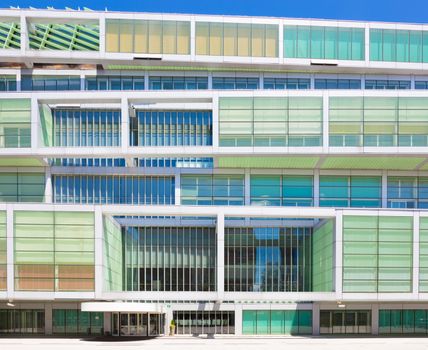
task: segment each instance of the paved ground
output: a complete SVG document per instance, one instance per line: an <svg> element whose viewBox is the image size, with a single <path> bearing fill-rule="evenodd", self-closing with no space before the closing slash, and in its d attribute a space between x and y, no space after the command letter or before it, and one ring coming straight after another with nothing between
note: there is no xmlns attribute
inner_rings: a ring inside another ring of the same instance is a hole
<svg viewBox="0 0 428 350"><path fill-rule="evenodd" d="M162 349L209 350L213 349L228 350L266 350L288 350L292 349L305 350L364 350L368 349L383 350L410 350L428 349L428 338L332 338L266 337L217 337L216 339L196 338L178 336L174 337L165 337L145 340L111 341L102 342L98 340L90 340L46 338L33 339L5 338L0 338L0 350L22 350L26 349L45 350L69 350L76 349L81 350L96 349L100 350L121 349L142 349L153 350Z"/></svg>

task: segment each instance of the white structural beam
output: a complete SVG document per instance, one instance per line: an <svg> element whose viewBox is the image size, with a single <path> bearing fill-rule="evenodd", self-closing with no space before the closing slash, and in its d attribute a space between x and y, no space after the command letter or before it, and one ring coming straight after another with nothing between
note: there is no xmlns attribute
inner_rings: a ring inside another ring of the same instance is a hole
<svg viewBox="0 0 428 350"><path fill-rule="evenodd" d="M225 236L225 218L224 213L217 214L217 223L216 227L217 239L217 253L216 266L217 278L216 285L217 283L218 302L221 302L223 300L224 292L224 279L225 273L224 269L225 267L224 258Z"/></svg>

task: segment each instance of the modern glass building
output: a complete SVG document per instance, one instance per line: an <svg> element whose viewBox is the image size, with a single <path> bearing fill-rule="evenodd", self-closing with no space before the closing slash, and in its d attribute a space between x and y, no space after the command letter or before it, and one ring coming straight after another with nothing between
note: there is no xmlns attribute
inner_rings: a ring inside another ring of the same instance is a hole
<svg viewBox="0 0 428 350"><path fill-rule="evenodd" d="M166 335L173 319L178 334L295 335L354 334L428 334L428 25L248 17L130 13L62 10L9 9L0 11L0 337L12 334L99 335Z"/></svg>

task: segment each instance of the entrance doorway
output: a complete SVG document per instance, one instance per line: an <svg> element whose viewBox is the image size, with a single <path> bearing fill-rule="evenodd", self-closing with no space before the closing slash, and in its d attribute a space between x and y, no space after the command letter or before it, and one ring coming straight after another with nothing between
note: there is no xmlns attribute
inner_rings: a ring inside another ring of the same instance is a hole
<svg viewBox="0 0 428 350"><path fill-rule="evenodd" d="M164 314L140 313L112 313L112 336L155 336L160 335L164 333Z"/></svg>

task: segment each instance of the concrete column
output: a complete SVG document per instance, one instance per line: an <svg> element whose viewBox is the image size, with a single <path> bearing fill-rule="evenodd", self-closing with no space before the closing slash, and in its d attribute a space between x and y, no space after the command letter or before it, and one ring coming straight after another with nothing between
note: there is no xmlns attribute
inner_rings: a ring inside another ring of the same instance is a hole
<svg viewBox="0 0 428 350"><path fill-rule="evenodd" d="M242 335L242 317L243 319L242 311L243 307L242 304L235 304L235 335L239 336Z"/></svg>
<svg viewBox="0 0 428 350"><path fill-rule="evenodd" d="M164 308L165 315L164 334L168 336L169 336L170 328L171 321L173 320L173 309L171 304L167 304L166 307L167 308Z"/></svg>
<svg viewBox="0 0 428 350"><path fill-rule="evenodd" d="M100 299L102 298L103 286L104 277L103 274L103 217L101 207L97 206L95 209L95 298Z"/></svg>
<svg viewBox="0 0 428 350"><path fill-rule="evenodd" d="M335 268L334 273L334 286L336 294L337 299L340 300L342 299L342 265L343 243L343 233L342 231L343 213L340 209L336 213L336 221L334 237L334 264Z"/></svg>
<svg viewBox="0 0 428 350"><path fill-rule="evenodd" d="M371 309L372 313L371 317L372 319L372 335L378 335L379 333L379 305L377 304L373 304Z"/></svg>
<svg viewBox="0 0 428 350"><path fill-rule="evenodd" d="M14 230L13 225L13 210L11 205L7 205L6 214L6 230L7 262L7 295L8 299L13 300L14 292L14 239L13 234Z"/></svg>
<svg viewBox="0 0 428 350"><path fill-rule="evenodd" d="M46 203L53 203L53 195L52 178L51 169L50 167L46 167L45 172L45 187L44 198Z"/></svg>
<svg viewBox="0 0 428 350"><path fill-rule="evenodd" d="M312 335L319 335L320 333L320 305L317 303L313 303L312 308Z"/></svg>
<svg viewBox="0 0 428 350"><path fill-rule="evenodd" d="M216 263L217 269L217 290L218 300L222 301L224 293L224 222L225 218L224 217L224 213L219 213L217 216L217 265Z"/></svg>
<svg viewBox="0 0 428 350"><path fill-rule="evenodd" d="M109 312L104 312L104 334L108 333L111 334L111 313Z"/></svg>
<svg viewBox="0 0 428 350"><path fill-rule="evenodd" d="M190 54L193 59L195 59L196 51L195 45L196 39L196 24L194 20L191 20L190 25Z"/></svg>
<svg viewBox="0 0 428 350"><path fill-rule="evenodd" d="M45 335L52 335L53 331L52 330L52 323L53 325L52 316L52 304L48 303L46 304L45 305Z"/></svg>
<svg viewBox="0 0 428 350"><path fill-rule="evenodd" d="M419 260L420 254L419 239L420 233L419 235L420 229L420 212L414 212L413 217L413 277L412 282L413 280L413 286L412 290L415 300L417 300L419 292Z"/></svg>

